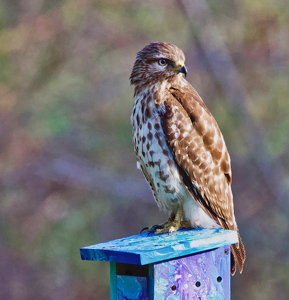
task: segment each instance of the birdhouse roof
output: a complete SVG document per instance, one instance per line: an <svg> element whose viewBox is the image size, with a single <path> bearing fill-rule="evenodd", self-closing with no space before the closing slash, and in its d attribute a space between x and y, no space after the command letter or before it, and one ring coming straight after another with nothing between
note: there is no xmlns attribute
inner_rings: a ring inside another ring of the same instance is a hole
<svg viewBox="0 0 289 300"><path fill-rule="evenodd" d="M144 233L85 247L80 249L81 257L84 260L89 260L106 261L144 265L158 262L196 253L211 250L223 246L238 243L237 231L218 229L194 229L192 230L185 230L167 234L151 235Z"/></svg>

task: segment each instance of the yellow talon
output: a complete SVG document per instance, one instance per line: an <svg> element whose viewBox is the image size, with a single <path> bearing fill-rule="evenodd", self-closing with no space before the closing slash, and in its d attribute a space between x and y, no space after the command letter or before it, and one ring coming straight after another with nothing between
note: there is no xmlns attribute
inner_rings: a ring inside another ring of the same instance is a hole
<svg viewBox="0 0 289 300"><path fill-rule="evenodd" d="M175 232L180 228L190 228L191 226L189 221L187 220L181 221L182 217L182 207L180 207L177 212L176 214L171 214L171 215L167 222L164 223L160 225L155 225L145 229L150 233L158 234L165 233L170 233Z"/></svg>

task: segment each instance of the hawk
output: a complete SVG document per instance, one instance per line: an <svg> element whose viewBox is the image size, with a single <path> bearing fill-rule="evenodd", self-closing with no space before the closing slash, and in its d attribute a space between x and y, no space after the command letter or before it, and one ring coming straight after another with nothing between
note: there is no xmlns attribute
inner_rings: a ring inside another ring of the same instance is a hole
<svg viewBox="0 0 289 300"><path fill-rule="evenodd" d="M245 250L239 234L234 214L233 199L231 187L232 177L230 159L222 134L214 118L195 89L188 83L184 77L187 73L184 52L171 43L156 42L148 45L138 53L130 78L130 83L135 86L134 95L134 104L131 118L134 148L138 163L151 189L158 206L170 215L168 221L161 225L154 226L149 229L155 233L174 232L181 227L204 228L222 228L238 231L239 242L231 246L231 275L235 274L237 264L241 274L245 258Z"/></svg>

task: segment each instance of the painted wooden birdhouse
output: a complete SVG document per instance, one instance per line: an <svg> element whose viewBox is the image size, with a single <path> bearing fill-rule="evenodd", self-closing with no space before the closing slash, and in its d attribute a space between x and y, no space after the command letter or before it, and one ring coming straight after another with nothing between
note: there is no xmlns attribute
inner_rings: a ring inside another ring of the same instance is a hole
<svg viewBox="0 0 289 300"><path fill-rule="evenodd" d="M144 233L86 247L80 249L81 257L84 260L110 261L110 300L134 300L139 299L160 300L164 299L169 300L178 299L182 300L189 299L204 300L213 299L226 300L230 299L230 245L238 242L238 237L235 231L216 229L196 229L175 232L170 234L150 235Z"/></svg>

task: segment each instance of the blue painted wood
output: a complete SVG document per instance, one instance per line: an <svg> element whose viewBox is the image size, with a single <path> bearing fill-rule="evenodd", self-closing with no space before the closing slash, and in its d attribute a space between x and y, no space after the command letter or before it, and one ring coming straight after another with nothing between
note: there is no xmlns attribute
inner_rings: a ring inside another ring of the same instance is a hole
<svg viewBox="0 0 289 300"><path fill-rule="evenodd" d="M220 229L194 229L192 230L184 230L168 234L152 235L148 235L148 233L144 233L123 238L82 248L80 250L82 260L93 260L119 262L141 265L153 263L204 251L227 245L233 244L238 242L237 231L232 231Z"/></svg>
<svg viewBox="0 0 289 300"><path fill-rule="evenodd" d="M154 271L154 264L150 264L149 266L148 283L148 289L149 299L154 299L154 286L155 282Z"/></svg>
<svg viewBox="0 0 289 300"><path fill-rule="evenodd" d="M230 246L225 246L217 249L201 253L154 264L154 295L150 295L150 299L160 300L161 299L183 299L230 300Z"/></svg>
<svg viewBox="0 0 289 300"><path fill-rule="evenodd" d="M147 289L148 281L147 277L128 276L124 275L117 275L117 300L134 300L138 299L139 300L144 300L148 299L147 293Z"/></svg>
<svg viewBox="0 0 289 300"><path fill-rule="evenodd" d="M114 262L110 262L110 300L117 300L117 285L116 268L116 263Z"/></svg>

